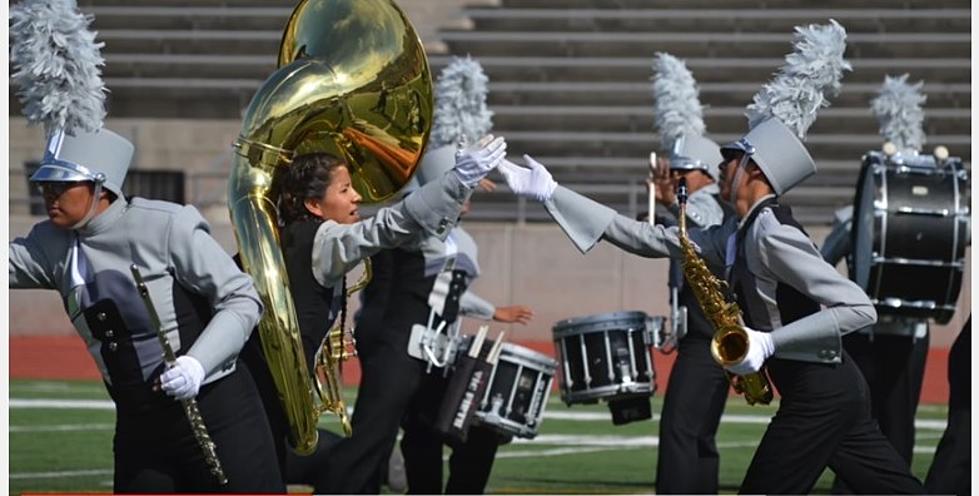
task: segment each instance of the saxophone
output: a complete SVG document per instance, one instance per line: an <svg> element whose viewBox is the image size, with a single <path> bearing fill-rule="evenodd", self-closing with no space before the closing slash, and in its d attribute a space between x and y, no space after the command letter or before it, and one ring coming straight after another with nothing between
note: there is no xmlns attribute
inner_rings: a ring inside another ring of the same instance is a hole
<svg viewBox="0 0 979 496"><path fill-rule="evenodd" d="M715 330L711 345L712 356L722 367L740 362L747 353L749 343L747 334L743 328L740 308L736 303L726 301L725 294L726 283L714 276L700 257L687 237L686 222L687 190L685 180L681 178L678 187L677 197L680 208L679 221L679 239L682 252L682 266L685 278L703 311ZM756 373L741 376L725 371L732 386L737 393L743 394L749 405L770 403L773 398L772 388L764 369Z"/></svg>

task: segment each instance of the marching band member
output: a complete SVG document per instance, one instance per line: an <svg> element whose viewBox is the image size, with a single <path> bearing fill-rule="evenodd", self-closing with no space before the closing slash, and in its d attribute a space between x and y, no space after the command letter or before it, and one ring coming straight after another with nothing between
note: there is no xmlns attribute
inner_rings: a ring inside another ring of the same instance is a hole
<svg viewBox="0 0 979 496"><path fill-rule="evenodd" d="M128 140L103 127L105 90L97 67L103 63L87 18L75 10L74 2L52 0L17 4L11 11L12 56L29 121L44 123L48 136L45 154L30 181L41 189L49 219L35 225L27 236L12 240L9 247L9 288L52 289L60 293L70 320L86 344L116 405L113 490L117 492L285 492L274 462L272 437L249 371L237 362L237 355L261 315L262 307L250 278L239 270L210 234L209 226L194 207L124 196L121 189L135 149ZM227 482L222 486L217 473L210 472L207 460L181 402L195 401L206 432L216 447L214 453ZM158 328L140 296L130 266L139 268L160 323ZM171 365L164 361L164 340L177 356ZM69 48L49 53L44 50L57 46Z"/></svg>
<svg viewBox="0 0 979 496"><path fill-rule="evenodd" d="M971 398L971 314L949 351L948 369L949 397L947 426L939 443L931 466L927 474L925 486L929 494L946 494L967 495L971 494Z"/></svg>
<svg viewBox="0 0 979 496"><path fill-rule="evenodd" d="M353 187L348 167L342 160L325 153L301 155L295 158L285 173L280 204L282 226L282 248L292 296L295 303L307 366L312 370L314 357L326 333L337 318L346 319L345 274L371 255L406 242L421 233L435 238L444 237L476 184L504 158L506 145L502 138L489 139L454 154L445 172L415 194L392 206L380 209L372 218L361 220L357 211L361 197ZM288 425L256 336L249 344L248 358L260 372L258 382L276 441L280 464L285 462ZM333 485L341 481L356 480L354 470L346 467L342 477L332 477L334 466L343 466L349 460L330 450L318 450L317 458L327 452L331 462L317 471L309 471L316 492L333 492ZM353 435L355 439L374 428L355 414L353 420ZM322 443L336 442L335 436L325 435L320 438ZM337 452L342 452L347 438L335 445Z"/></svg>
<svg viewBox="0 0 979 496"><path fill-rule="evenodd" d="M929 343L928 324L926 320L882 315L876 325L845 336L843 340L844 348L857 364L869 385L872 415L877 421L882 432L910 467L915 439L914 420L920 395ZM871 108L877 118L885 141L895 147L896 153L910 156L917 155L925 139L922 127L923 113L921 105L927 98L919 92L923 83L909 85L906 74L895 78L887 76L878 96L872 102ZM853 209L852 205L835 212L833 228L821 250L824 259L834 266L851 251L851 238ZM843 483L837 480L834 486L838 491L846 491Z"/></svg>
<svg viewBox="0 0 979 496"><path fill-rule="evenodd" d="M413 325L431 323L434 327L444 320L451 327L459 315L476 315L491 318L509 319L521 309L497 308L464 289L478 272L474 241L456 226L445 236L419 236L400 248L379 253L372 258L374 276L363 294L363 305L356 329L358 354L362 367L362 377L354 412L354 435L342 441L331 454L330 475L327 479L327 492L378 492L380 484L378 475L392 450L403 419L410 417L409 408L426 390L430 399L437 402L440 396L436 385L426 386L427 363L407 355ZM429 146L414 177L414 186L406 187L406 202L429 187L451 167L459 136L446 137L451 120L457 127L480 128L465 136L475 142L488 130L488 126L458 122L471 116L475 119L488 118L483 101L480 114L466 108L446 116L446 86L466 88L450 81L446 74L473 71L474 61L459 59L445 69L436 84L436 111ZM441 439L432 439L438 454L435 467L428 458L415 455L415 445L423 450L434 445L418 437L411 421L404 419L406 432L403 447L409 492L441 492ZM422 470L438 469L438 483L420 488ZM484 444L478 454L489 453L490 464L497 448L494 442ZM428 436L427 424L423 423L421 428ZM431 374L442 376L441 368Z"/></svg>
<svg viewBox="0 0 979 496"><path fill-rule="evenodd" d="M757 96L747 110L752 129L735 143L722 147L721 192L738 213L722 225L691 233L691 238L714 273L725 273L741 310L750 344L745 358L727 369L736 374L755 373L765 366L783 398L756 451L740 489L744 493L807 493L828 465L856 492L921 493L923 488L871 418L866 382L841 345L841 336L875 323L876 311L863 291L827 264L779 198L815 171L815 164L801 141L827 96L839 90L839 80L850 65L844 60L845 30L833 20L829 25L796 28L796 53L787 56L787 64ZM556 184L544 166L527 156L529 170L507 162L500 168L515 193L541 201L576 246L585 253L603 238L626 250L647 257L682 257L676 229L636 222Z"/></svg>
<svg viewBox="0 0 979 496"><path fill-rule="evenodd" d="M664 398L661 415L656 473L656 492L664 494L718 493L719 458L715 437L729 388L723 369L711 358L710 347L713 330L690 289L684 282L679 262L671 259L670 276L672 315L672 337L677 353ZM733 213L719 200L718 165L722 159L718 145L703 135L705 130L696 82L682 61L668 54L659 53L653 64L655 74L653 82L656 122L660 131L663 148L671 152L657 169L656 201L670 209L674 219L664 219L674 226L679 212L674 193L677 180L684 177L690 193L686 214L688 227L703 228L718 225Z"/></svg>
<svg viewBox="0 0 979 496"><path fill-rule="evenodd" d="M526 306L496 307L467 288L479 275L478 248L471 236L457 224L444 243L430 239L394 251L388 260L401 267L410 266L413 260L425 259L426 269L415 271L401 270L395 278L395 287L388 299L418 306L425 318L405 322L399 333L410 333L415 324L438 325L438 319L459 327L461 316L488 321L527 324L533 312ZM448 158L457 143L472 142L491 130L491 112L486 107L487 79L478 61L456 58L441 74L436 85L436 107L433 131L432 152L426 155L422 168L416 176L419 184L425 184L449 165ZM445 371L432 369L424 378L402 421L403 435L400 445L404 457L409 494L437 494L443 492L442 435L433 427L448 383ZM443 491L448 494L483 494L491 472L497 449L505 437L491 429L477 424L470 427L466 443L452 443L449 476ZM430 275L430 267L439 266L448 269L447 260L452 260L453 268ZM426 298L412 288L416 284L429 290ZM484 180L484 189L490 190L494 183ZM458 310L452 308L455 297L459 297ZM467 214L472 205L467 203L461 214ZM427 318L434 312L437 319Z"/></svg>

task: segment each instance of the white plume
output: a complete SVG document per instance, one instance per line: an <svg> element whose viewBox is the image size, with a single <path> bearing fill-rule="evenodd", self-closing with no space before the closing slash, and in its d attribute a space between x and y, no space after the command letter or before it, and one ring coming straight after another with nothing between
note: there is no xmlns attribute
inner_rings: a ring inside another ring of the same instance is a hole
<svg viewBox="0 0 979 496"><path fill-rule="evenodd" d="M754 98L752 104L748 105L746 114L750 128L773 116L779 119L801 139L805 138L806 133L815 120L819 109L829 105L828 99L839 92L844 71L852 70L850 63L844 59L846 33L844 28L833 19L827 25L796 26L795 31L794 52L785 57L786 62Z"/></svg>
<svg viewBox="0 0 979 496"><path fill-rule="evenodd" d="M437 79L435 87L435 101L434 120L430 138L430 147L439 147L449 145L474 144L492 129L493 112L488 109L486 103L488 91L488 79L479 63L468 56L464 58L454 58L441 72Z"/></svg>
<svg viewBox="0 0 979 496"><path fill-rule="evenodd" d="M78 131L93 132L101 129L105 115L105 90L100 68L105 63L99 51L105 44L95 42L96 33L88 30L92 17L78 12L75 0L23 0L10 9L10 54L13 71L10 82L18 88L17 94L29 123L33 125L42 124L48 134L61 128L71 135Z"/></svg>
<svg viewBox="0 0 979 496"><path fill-rule="evenodd" d="M657 53L653 62L652 90L654 101L655 124L660 133L662 150L672 150L675 140L682 135L689 134L703 135L705 128L703 117L703 107L700 103L697 83L683 61L667 53Z"/></svg>
<svg viewBox="0 0 979 496"><path fill-rule="evenodd" d="M892 142L900 150L920 150L926 140L923 128L924 113L921 106L928 98L920 92L924 83L920 81L912 85L907 83L908 73L898 77L886 76L878 96L871 101L871 108L878 121L880 132L886 141Z"/></svg>

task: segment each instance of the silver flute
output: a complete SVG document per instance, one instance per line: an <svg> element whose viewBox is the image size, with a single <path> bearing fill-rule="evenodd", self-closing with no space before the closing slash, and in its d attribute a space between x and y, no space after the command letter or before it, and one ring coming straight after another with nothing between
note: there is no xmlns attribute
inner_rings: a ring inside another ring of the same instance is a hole
<svg viewBox="0 0 979 496"><path fill-rule="evenodd" d="M196 399L192 398L180 401L198 445L202 451L210 472L216 479L221 486L226 485L228 481L216 452L216 446L209 434L203 419L200 413ZM164 360L168 368L176 362L176 356L162 328L158 314L148 292L146 285L137 266L133 263L130 268L140 295L146 307L151 324L155 329L163 350Z"/></svg>

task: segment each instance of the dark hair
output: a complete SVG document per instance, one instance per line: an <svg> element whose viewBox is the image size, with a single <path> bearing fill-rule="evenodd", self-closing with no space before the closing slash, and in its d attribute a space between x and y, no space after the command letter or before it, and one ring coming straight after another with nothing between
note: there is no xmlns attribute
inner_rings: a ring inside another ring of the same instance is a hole
<svg viewBox="0 0 979 496"><path fill-rule="evenodd" d="M333 172L340 167L346 167L346 163L330 154L322 153L314 153L297 156L281 178L279 207L280 211L280 222L284 225L314 219L314 215L309 212L305 205L305 200L322 198L331 182Z"/></svg>

